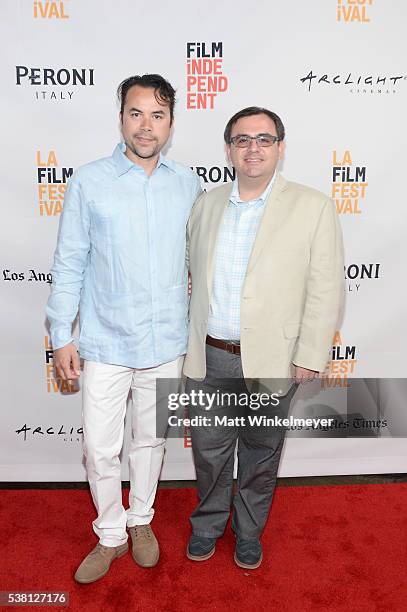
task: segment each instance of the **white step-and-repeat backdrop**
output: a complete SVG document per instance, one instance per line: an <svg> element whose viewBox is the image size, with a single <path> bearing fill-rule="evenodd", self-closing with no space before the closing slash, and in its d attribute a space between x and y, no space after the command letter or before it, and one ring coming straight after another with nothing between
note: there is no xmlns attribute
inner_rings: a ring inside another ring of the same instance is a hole
<svg viewBox="0 0 407 612"><path fill-rule="evenodd" d="M127 75L160 72L178 89L175 129L167 154L197 171L206 190L231 179L221 139L225 123L237 110L250 105L265 106L279 113L287 127L287 154L281 169L286 178L316 187L334 198L344 233L346 252L346 307L341 327L334 339L330 373L337 385L346 384L346 376L405 377L407 216L403 180L407 139L405 113L407 98L406 24L407 6L403 0L318 0L300 1L254 0L249 3L240 0L153 2L138 0L2 0L0 8L1 58L2 181L1 264L1 354L0 479L4 481L85 480L81 447L81 396L53 375L51 346L43 312L51 284L50 269L67 180L79 165L110 154L120 138L116 87ZM405 438L384 436L364 439L319 439L289 438L279 475L347 474L407 471L407 444ZM186 479L195 477L187 439L168 440L163 479ZM398 412L405 412L405 393L399 393ZM128 478L124 460L123 477Z"/></svg>

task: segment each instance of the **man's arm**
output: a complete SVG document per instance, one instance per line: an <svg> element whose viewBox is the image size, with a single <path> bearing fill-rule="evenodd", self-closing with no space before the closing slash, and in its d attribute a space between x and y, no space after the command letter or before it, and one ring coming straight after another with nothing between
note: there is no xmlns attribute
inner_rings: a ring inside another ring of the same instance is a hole
<svg viewBox="0 0 407 612"><path fill-rule="evenodd" d="M298 344L293 357L293 363L295 367L295 377L298 382L314 378L317 373L323 371L327 363L344 295L343 280L343 271L344 267L342 233L334 205L331 200L327 200L321 212L312 242L305 303L303 313Z"/></svg>
<svg viewBox="0 0 407 612"><path fill-rule="evenodd" d="M79 377L79 357L72 336L72 324L77 314L85 270L90 249L90 239L89 232L90 222L88 206L84 199L79 179L74 176L69 183L64 202L63 210L59 227L57 244L52 270L52 286L46 309L46 314L51 326L51 338L54 351L54 365L59 375L64 379L73 379Z"/></svg>
<svg viewBox="0 0 407 612"><path fill-rule="evenodd" d="M187 269L189 270L189 251L190 237L191 223L194 212L196 210L197 204L200 200L205 194L201 187L200 182L197 176L197 181L195 185L195 198L193 206L190 213L189 219L187 224L186 235L186 247L185 260Z"/></svg>

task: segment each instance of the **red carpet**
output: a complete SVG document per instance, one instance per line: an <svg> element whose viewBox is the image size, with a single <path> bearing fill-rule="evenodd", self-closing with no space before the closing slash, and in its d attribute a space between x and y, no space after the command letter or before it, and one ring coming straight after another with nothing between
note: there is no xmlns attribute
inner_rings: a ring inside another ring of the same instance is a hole
<svg viewBox="0 0 407 612"><path fill-rule="evenodd" d="M263 542L265 560L260 569L251 572L240 569L233 562L234 540L229 528L223 539L219 541L214 558L198 564L185 559L185 546L190 533L188 519L197 495L194 489L162 489L158 492L154 528L161 545L161 560L155 569L144 570L136 566L129 554L114 562L108 574L100 581L91 585L76 585L72 576L81 559L97 543L90 526L94 513L89 492L73 490L35 490L1 491L0 522L3 533L2 541L0 590L66 591L70 593L69 610L96 612L159 611L190 612L234 610L286 612L320 611L351 612L407 612L407 484L350 486L278 487ZM34 610L65 609L41 607L18 608ZM8 607L1 610L18 610Z"/></svg>

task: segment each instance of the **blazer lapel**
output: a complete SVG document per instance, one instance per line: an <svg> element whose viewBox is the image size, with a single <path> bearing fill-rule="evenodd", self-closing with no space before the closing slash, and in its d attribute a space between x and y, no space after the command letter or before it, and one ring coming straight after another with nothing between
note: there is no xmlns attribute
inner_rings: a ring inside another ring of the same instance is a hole
<svg viewBox="0 0 407 612"><path fill-rule="evenodd" d="M257 233L247 268L246 275L252 270L261 252L266 245L269 244L276 226L278 225L276 222L279 208L281 205L281 195L287 187L287 183L281 174L277 173L276 179L271 191L265 203L265 209Z"/></svg>

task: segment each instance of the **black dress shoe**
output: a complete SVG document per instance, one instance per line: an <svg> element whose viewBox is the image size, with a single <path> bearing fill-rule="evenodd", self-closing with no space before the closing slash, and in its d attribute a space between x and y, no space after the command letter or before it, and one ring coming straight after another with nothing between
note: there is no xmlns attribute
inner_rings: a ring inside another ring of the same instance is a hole
<svg viewBox="0 0 407 612"><path fill-rule="evenodd" d="M240 567L246 569L255 569L259 567L262 561L262 548L259 540L247 540L237 537L234 558L236 564Z"/></svg>
<svg viewBox="0 0 407 612"><path fill-rule="evenodd" d="M216 538L210 538L197 536L192 534L189 541L186 554L189 559L196 561L203 561L208 559L214 554L216 545Z"/></svg>

